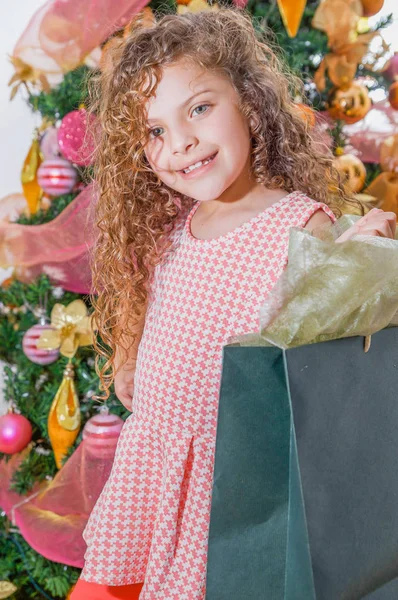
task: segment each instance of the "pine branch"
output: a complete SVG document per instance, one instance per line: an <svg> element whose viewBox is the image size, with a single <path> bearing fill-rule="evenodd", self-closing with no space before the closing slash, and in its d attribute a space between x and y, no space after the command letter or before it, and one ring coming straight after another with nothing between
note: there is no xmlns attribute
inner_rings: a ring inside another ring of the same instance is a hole
<svg viewBox="0 0 398 600"><path fill-rule="evenodd" d="M34 225L43 224L52 221L56 217L74 200L77 195L76 193L69 193L71 194L66 194L53 199L49 208L45 210L39 209L35 214L27 216L28 215L21 215L16 222L23 225Z"/></svg>
<svg viewBox="0 0 398 600"><path fill-rule="evenodd" d="M36 483L40 483L50 477L54 477L57 471L53 454L51 447L43 448L43 446L39 446L40 449L46 450L47 454L45 455L37 453L37 448L33 448L26 458L21 464L16 472L13 476L11 482L10 489L23 496L29 494Z"/></svg>
<svg viewBox="0 0 398 600"><path fill-rule="evenodd" d="M81 66L74 70L65 74L61 83L49 93L42 92L36 95L30 94L29 99L29 103L34 111L40 112L42 116L47 118L53 122L64 117L68 113L79 108L79 106L86 101L87 97L88 76L90 71L87 67Z"/></svg>

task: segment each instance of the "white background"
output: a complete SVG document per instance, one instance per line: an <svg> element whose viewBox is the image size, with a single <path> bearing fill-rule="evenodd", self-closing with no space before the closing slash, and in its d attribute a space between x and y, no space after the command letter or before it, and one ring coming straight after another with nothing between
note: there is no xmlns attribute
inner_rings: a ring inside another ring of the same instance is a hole
<svg viewBox="0 0 398 600"><path fill-rule="evenodd" d="M2 23L0 39L0 199L7 195L21 190L19 178L22 163L30 145L32 133L35 126L39 124L37 117L35 118L21 97L17 95L13 102L9 102L10 90L7 85L9 80L13 74L13 69L6 56L11 53L16 42L31 17L42 4L44 0L16 0L11 4L3 0L0 4L0 23ZM6 408L3 398L2 379L2 366L0 360L0 415L4 413Z"/></svg>
<svg viewBox="0 0 398 600"><path fill-rule="evenodd" d="M7 84L14 72L13 68L8 59L8 55L12 52L16 42L32 16L39 7L43 5L43 0L15 0L10 3L4 0L0 4L0 23L2 23L0 39L0 155L0 198L12 193L21 191L19 177L22 164L31 143L34 127L40 124L39 116L34 116L19 93L12 102L9 101L10 89Z"/></svg>

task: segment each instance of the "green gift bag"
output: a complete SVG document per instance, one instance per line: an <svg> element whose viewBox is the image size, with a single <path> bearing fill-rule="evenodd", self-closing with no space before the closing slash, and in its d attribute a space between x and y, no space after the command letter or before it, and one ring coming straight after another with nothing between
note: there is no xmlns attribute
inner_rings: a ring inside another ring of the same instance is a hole
<svg viewBox="0 0 398 600"><path fill-rule="evenodd" d="M284 350L274 347L250 347L228 346L224 347L209 542L206 600L355 600L361 598L372 600L397 600L398 591L398 328L389 328L374 334L370 351L364 353L362 337L346 338Z"/></svg>

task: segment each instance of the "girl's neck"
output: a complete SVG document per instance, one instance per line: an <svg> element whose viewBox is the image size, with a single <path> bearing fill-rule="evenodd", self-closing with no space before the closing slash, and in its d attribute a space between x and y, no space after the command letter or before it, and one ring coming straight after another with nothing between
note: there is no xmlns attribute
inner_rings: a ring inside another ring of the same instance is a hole
<svg viewBox="0 0 398 600"><path fill-rule="evenodd" d="M202 202L194 214L190 224L192 234L195 238L205 240L213 239L224 235L240 226L282 199L289 194L286 191L281 189L271 190L262 186L258 186L252 193L245 196L234 201L226 201L218 200Z"/></svg>
<svg viewBox="0 0 398 600"><path fill-rule="evenodd" d="M235 213L248 214L261 212L288 194L287 190L281 189L269 189L260 184L255 184L251 189L242 194L224 194L219 198L215 200L202 202L198 210L203 215L220 217Z"/></svg>
<svg viewBox="0 0 398 600"><path fill-rule="evenodd" d="M253 178L250 155L247 160L231 185L215 200L203 202L199 209L203 215L219 214L220 218L224 214L241 212L243 214L255 214L261 212L288 193L281 189L272 190L259 183L255 182Z"/></svg>

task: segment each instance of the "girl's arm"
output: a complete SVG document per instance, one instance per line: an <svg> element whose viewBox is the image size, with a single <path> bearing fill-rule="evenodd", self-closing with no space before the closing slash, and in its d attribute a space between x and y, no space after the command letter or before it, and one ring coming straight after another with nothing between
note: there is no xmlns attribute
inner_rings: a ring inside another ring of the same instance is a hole
<svg viewBox="0 0 398 600"><path fill-rule="evenodd" d="M386 212L380 209L373 209L358 221L336 240L337 244L351 239L357 235L366 235L384 237L394 239L395 237L397 216L391 212ZM330 218L322 210L318 210L311 218L304 228L311 231L317 227L326 223L331 222Z"/></svg>
<svg viewBox="0 0 398 600"><path fill-rule="evenodd" d="M319 211L315 212L306 224L304 228L305 229L309 229L307 230L312 231L318 227L327 223L332 223L332 221L330 217L322 210L317 210Z"/></svg>
<svg viewBox="0 0 398 600"><path fill-rule="evenodd" d="M116 348L115 365L115 375L114 384L115 394L123 405L129 410L131 410L134 387L134 380L138 350L139 344L141 340L145 322L146 306L143 309L138 321L130 327L131 331L135 336L135 340L132 336L122 335L122 345ZM128 349L127 356L125 351L122 346Z"/></svg>

